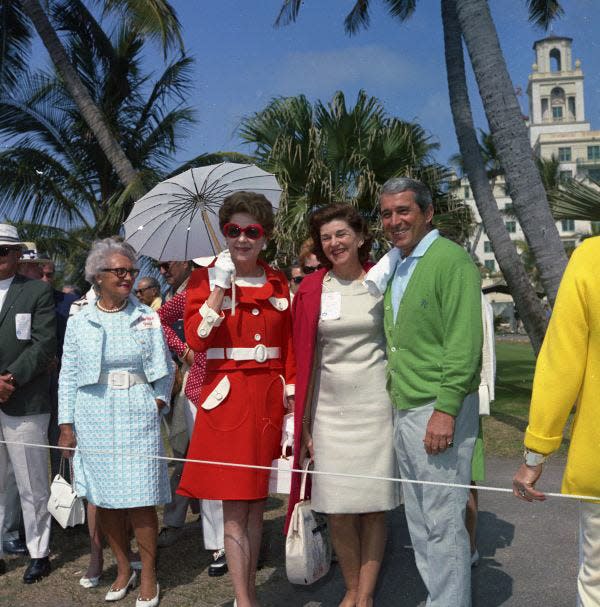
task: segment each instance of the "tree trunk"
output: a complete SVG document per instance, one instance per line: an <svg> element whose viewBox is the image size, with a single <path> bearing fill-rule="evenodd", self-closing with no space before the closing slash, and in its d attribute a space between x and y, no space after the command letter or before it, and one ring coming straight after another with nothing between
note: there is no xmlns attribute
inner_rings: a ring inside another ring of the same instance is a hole
<svg viewBox="0 0 600 607"><path fill-rule="evenodd" d="M490 11L486 0L456 0L456 10L459 23L471 61L486 115L501 163L504 169L509 194L513 201L515 213L535 258L543 286L553 306L561 278L567 262L567 257L548 204L546 193L534 160L527 130L504 59Z"/></svg>
<svg viewBox="0 0 600 607"><path fill-rule="evenodd" d="M104 117L98 108L73 67L65 50L38 0L21 0L23 10L30 19L48 52L65 85L77 106L82 116L98 141L101 148L124 186L132 189L132 194L141 194L142 185L139 176L106 123Z"/></svg>
<svg viewBox="0 0 600 607"><path fill-rule="evenodd" d="M442 12L448 85L453 120L463 162L485 230L491 242L496 258L510 290L534 350L537 355L543 341L546 325L545 313L532 285L522 262L505 226L502 214L497 206L481 154L473 121L465 73L465 68L460 25L457 18L456 7L456 0L442 0Z"/></svg>

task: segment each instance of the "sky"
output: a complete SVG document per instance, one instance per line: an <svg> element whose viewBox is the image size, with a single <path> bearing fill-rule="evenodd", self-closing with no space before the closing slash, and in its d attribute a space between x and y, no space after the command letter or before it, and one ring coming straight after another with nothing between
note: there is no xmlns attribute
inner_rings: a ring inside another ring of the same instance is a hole
<svg viewBox="0 0 600 607"><path fill-rule="evenodd" d="M273 97L304 94L311 99L329 100L338 89L345 92L347 103L353 103L360 88L381 100L389 114L405 120L418 121L441 146L436 159L444 163L458 150L449 107L443 49L443 39L439 0L421 0L413 17L403 24L389 16L381 0L371 0L372 16L369 28L349 38L343 31L343 20L354 0L305 0L296 23L278 28L273 27L282 0L171 0L181 20L186 48L195 58L196 81L193 102L200 120L180 154L181 159L200 153L221 150L252 151L235 133L241 119L263 108ZM600 130L600 13L597 0L562 0L566 15L554 25L550 34L573 37L573 57L581 60L586 80L586 118ZM520 99L524 114L528 114L526 91L528 78L534 58L532 43L548 34L527 22L526 0L489 0L493 16L513 83L524 92ZM471 95L477 126L488 128L472 76L470 76Z"/></svg>
<svg viewBox="0 0 600 607"><path fill-rule="evenodd" d="M458 150L448 101L439 0L419 0L415 14L403 24L387 14L382 0L371 0L371 26L350 37L343 32L343 20L355 0L305 0L296 23L276 29L273 25L283 0L171 0L181 21L185 46L188 53L195 58L193 91L189 101L197 113L198 123L180 148L178 161L214 151L239 151L251 153L252 148L241 141L236 132L242 118L261 110L274 97L304 94L311 100L329 101L338 89L344 92L348 104L353 104L360 89L380 99L389 114L404 120L417 121L440 146L435 158L444 164ZM573 38L573 58L581 60L586 82L586 117L594 128L600 129L600 15L598 0L561 0L566 12L549 33ZM527 22L526 0L490 0L490 6L513 83L523 92L520 100L524 115L528 113L526 90L534 57L532 43L548 34ZM489 130L471 73L469 79L476 125ZM162 53L157 46L148 46L145 65L157 74L162 71ZM38 42L34 47L34 64L48 62L42 46Z"/></svg>

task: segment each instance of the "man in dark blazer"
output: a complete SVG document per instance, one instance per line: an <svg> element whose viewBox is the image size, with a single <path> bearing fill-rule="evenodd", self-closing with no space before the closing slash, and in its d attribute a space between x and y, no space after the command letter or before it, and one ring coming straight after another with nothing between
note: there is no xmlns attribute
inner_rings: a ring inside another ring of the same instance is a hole
<svg viewBox="0 0 600 607"><path fill-rule="evenodd" d="M42 281L29 279L16 274L23 245L14 226L0 223L0 344L0 458L0 531L3 527L6 508L5 503L8 463L12 464L21 501L27 546L31 559L23 577L24 583L34 583L50 573L49 544L51 519L46 507L49 496L48 449L39 447L25 447L22 443L47 444L47 431L50 414L49 369L56 354L56 329L55 306L51 287ZM0 559L0 575L5 569L4 561Z"/></svg>

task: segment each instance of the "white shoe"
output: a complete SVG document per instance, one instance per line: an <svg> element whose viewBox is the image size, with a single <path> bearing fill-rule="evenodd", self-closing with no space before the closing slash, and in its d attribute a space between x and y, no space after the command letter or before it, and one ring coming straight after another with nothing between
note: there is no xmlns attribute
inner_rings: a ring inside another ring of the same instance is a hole
<svg viewBox="0 0 600 607"><path fill-rule="evenodd" d="M157 607L159 604L159 599L160 587L157 582L156 589L156 594L153 598L149 599L143 599L139 597L136 600L136 607Z"/></svg>
<svg viewBox="0 0 600 607"><path fill-rule="evenodd" d="M101 576L89 577L85 577L85 576L80 578L79 583L82 587L87 589L96 587L99 583L99 580Z"/></svg>
<svg viewBox="0 0 600 607"><path fill-rule="evenodd" d="M131 575L125 587L125 588L113 590L112 586L105 596L105 601L111 602L120 600L124 598L128 592L129 588L134 588L136 584L137 578L137 572L134 570Z"/></svg>

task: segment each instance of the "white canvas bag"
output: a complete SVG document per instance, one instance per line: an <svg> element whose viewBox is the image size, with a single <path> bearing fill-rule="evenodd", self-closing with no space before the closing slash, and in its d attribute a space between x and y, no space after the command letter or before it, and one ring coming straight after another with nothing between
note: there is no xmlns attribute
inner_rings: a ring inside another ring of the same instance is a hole
<svg viewBox="0 0 600 607"><path fill-rule="evenodd" d="M304 466L301 483L300 500L294 507L286 539L286 572L289 582L296 584L309 585L326 575L330 568L331 560L331 546L326 516L314 512L311 508L311 501L305 499L305 490L309 461Z"/></svg>
<svg viewBox="0 0 600 607"><path fill-rule="evenodd" d="M61 458L59 474L54 477L50 487L50 497L48 501L47 508L50 514L55 518L62 528L79 525L85 523L85 510L83 498L77 496L71 485L65 480L64 475L65 457ZM71 465L71 477L73 480L73 469Z"/></svg>

